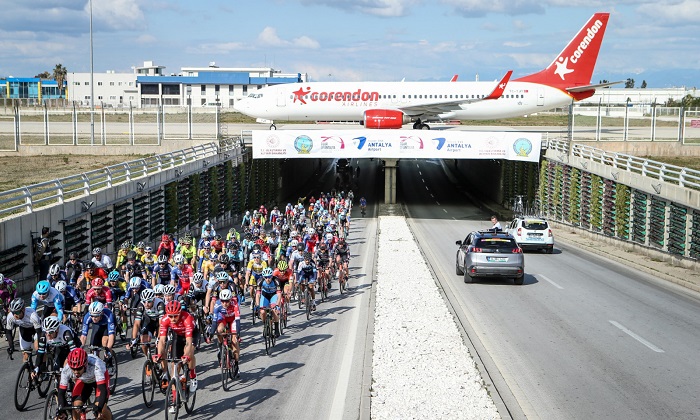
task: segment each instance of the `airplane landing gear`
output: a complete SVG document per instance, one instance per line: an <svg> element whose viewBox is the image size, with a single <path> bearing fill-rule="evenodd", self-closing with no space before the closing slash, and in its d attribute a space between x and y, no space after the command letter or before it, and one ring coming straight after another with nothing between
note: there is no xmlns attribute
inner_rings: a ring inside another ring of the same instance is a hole
<svg viewBox="0 0 700 420"><path fill-rule="evenodd" d="M269 129L271 130L275 130L277 129L275 124L273 123L271 124Z"/></svg>
<svg viewBox="0 0 700 420"><path fill-rule="evenodd" d="M413 124L413 129L420 130L430 130L430 126L424 123L419 119Z"/></svg>

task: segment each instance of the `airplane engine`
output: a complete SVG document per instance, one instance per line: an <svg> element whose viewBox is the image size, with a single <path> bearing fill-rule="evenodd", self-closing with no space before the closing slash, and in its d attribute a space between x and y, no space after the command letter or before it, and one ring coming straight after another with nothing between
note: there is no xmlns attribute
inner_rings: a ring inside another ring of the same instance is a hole
<svg viewBox="0 0 700 420"><path fill-rule="evenodd" d="M405 124L410 122L410 118L402 112L397 110L388 110L377 109L373 110L368 110L364 112L364 119L363 123L366 128L377 129L400 129Z"/></svg>

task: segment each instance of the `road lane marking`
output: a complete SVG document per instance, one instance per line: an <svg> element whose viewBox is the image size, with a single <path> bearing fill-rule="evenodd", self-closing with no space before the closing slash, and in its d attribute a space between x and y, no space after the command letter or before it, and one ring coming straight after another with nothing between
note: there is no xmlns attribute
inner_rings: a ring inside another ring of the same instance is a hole
<svg viewBox="0 0 700 420"><path fill-rule="evenodd" d="M428 186L425 187L427 191L428 189L429 191Z"/></svg>
<svg viewBox="0 0 700 420"><path fill-rule="evenodd" d="M419 175L422 176L422 172L420 171L419 170Z"/></svg>
<svg viewBox="0 0 700 420"><path fill-rule="evenodd" d="M422 178L422 182L426 183L424 182L426 182L425 179Z"/></svg>
<svg viewBox="0 0 700 420"><path fill-rule="evenodd" d="M437 200L436 203L439 207L440 205L440 204Z"/></svg>
<svg viewBox="0 0 700 420"><path fill-rule="evenodd" d="M447 210L443 208L443 210L446 214L447 212Z"/></svg>
<svg viewBox="0 0 700 420"><path fill-rule="evenodd" d="M431 194L431 198L435 198L433 194L431 192L430 196Z"/></svg>
<svg viewBox="0 0 700 420"><path fill-rule="evenodd" d="M548 282L557 288L563 290L564 288L555 282L543 275L539 274L535 275L536 278L540 278Z"/></svg>
<svg viewBox="0 0 700 420"><path fill-rule="evenodd" d="M625 327L617 322L612 320L609 320L610 323L621 330L653 351L659 353L665 353L662 349L649 342L643 338Z"/></svg>

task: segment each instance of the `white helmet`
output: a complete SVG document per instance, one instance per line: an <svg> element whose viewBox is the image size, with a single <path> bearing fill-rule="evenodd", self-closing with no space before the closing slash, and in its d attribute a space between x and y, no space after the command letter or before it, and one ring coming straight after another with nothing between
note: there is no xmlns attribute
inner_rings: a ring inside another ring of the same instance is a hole
<svg viewBox="0 0 700 420"><path fill-rule="evenodd" d="M42 324L43 331L49 333L57 331L59 329L60 323L57 317L55 316L49 316L44 319L44 320Z"/></svg>
<svg viewBox="0 0 700 420"><path fill-rule="evenodd" d="M184 259L183 255L179 254L177 254L176 256L175 254L174 260L175 264L180 264L184 263Z"/></svg>
<svg viewBox="0 0 700 420"><path fill-rule="evenodd" d="M296 248L298 244L298 241L297 240L293 240L290 242L290 246L294 248Z"/></svg>
<svg viewBox="0 0 700 420"><path fill-rule="evenodd" d="M163 294L166 295L174 295L176 291L176 290L175 286L171 285L165 285L163 289Z"/></svg>
<svg viewBox="0 0 700 420"><path fill-rule="evenodd" d="M155 294L153 289L144 289L141 293L141 300L145 302L151 301L155 299Z"/></svg>
<svg viewBox="0 0 700 420"><path fill-rule="evenodd" d="M141 284L142 279L139 277L135 276L130 279L129 284L130 288L139 288Z"/></svg>
<svg viewBox="0 0 700 420"><path fill-rule="evenodd" d="M58 264L54 264L50 266L49 273L52 276L58 275L60 271L60 267Z"/></svg>
<svg viewBox="0 0 700 420"><path fill-rule="evenodd" d="M219 293L219 300L228 301L232 299L232 294L231 290L227 289L222 289Z"/></svg>
<svg viewBox="0 0 700 420"><path fill-rule="evenodd" d="M153 290L155 294L163 294L164 292L164 287L166 287L162 284L156 284L156 285Z"/></svg>
<svg viewBox="0 0 700 420"><path fill-rule="evenodd" d="M204 279L204 275L200 272L196 272L193 276L193 281L195 284L200 285L202 284Z"/></svg>
<svg viewBox="0 0 700 420"><path fill-rule="evenodd" d="M61 293L65 291L67 287L67 283L65 281L61 280L62 281L58 281L55 285L55 289L56 287L57 291L61 292Z"/></svg>
<svg viewBox="0 0 700 420"><path fill-rule="evenodd" d="M91 303L88 310L91 316L100 316L103 314L104 306L101 302L97 301L96 301L92 303Z"/></svg>

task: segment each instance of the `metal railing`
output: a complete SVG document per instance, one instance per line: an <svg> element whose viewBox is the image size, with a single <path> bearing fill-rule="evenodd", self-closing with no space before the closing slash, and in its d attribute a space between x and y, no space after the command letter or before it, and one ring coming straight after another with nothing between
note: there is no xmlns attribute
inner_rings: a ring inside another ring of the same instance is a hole
<svg viewBox="0 0 700 420"><path fill-rule="evenodd" d="M220 145L213 142L181 150L126 162L87 172L11 190L0 192L0 219L13 215L32 213L36 209L48 206L63 204L66 200L89 195L97 191L130 181L142 178L154 173L186 164L190 162L231 151L241 146L239 142L231 141L222 141Z"/></svg>
<svg viewBox="0 0 700 420"><path fill-rule="evenodd" d="M695 190L700 190L700 171L620 153L606 151L602 149L580 144L569 144L568 140L556 139L548 139L547 145L549 149L567 155L570 146L572 156L582 158L647 177Z"/></svg>

